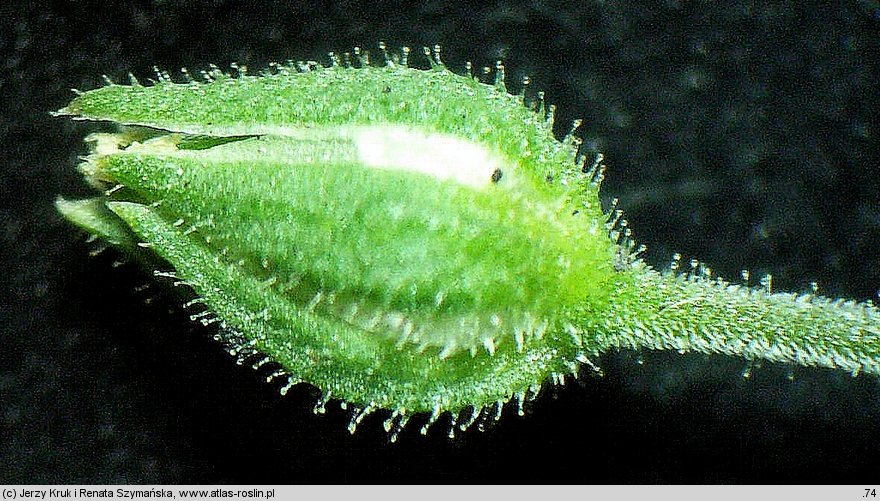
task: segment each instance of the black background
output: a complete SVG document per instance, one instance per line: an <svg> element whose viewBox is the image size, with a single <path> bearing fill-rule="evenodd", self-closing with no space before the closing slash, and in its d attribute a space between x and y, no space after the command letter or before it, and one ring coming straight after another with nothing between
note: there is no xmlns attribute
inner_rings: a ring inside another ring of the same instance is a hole
<svg viewBox="0 0 880 501"><path fill-rule="evenodd" d="M70 90L99 87L102 72L122 82L127 72L149 79L154 64L170 71L238 61L254 70L288 58L326 60L325 53L386 42L391 46L442 44L447 65L460 69L468 58L482 67L504 58L513 88L525 73L559 108L559 131L581 116L587 147L604 151L609 167L602 200L617 197L640 241L649 245L648 261L663 268L674 251L700 259L731 280L748 267L754 276L772 272L776 288L802 292L815 279L826 294L871 301L880 285L880 220L878 60L880 48L880 4L872 0L749 2L622 1L457 3L428 1L410 3L189 1L75 2L4 2L0 9L0 264L0 482L301 483L305 482L698 483L876 482L880 463L880 388L877 377L772 365L756 367L744 378L745 361L729 357L629 352L608 354L600 361L605 373L543 394L522 419L509 410L493 429L448 440L441 425L422 438L415 423L396 445L388 445L379 419L369 418L353 437L344 429L348 417L334 405L325 417L311 414L315 394L302 386L283 399L264 373L237 366L206 329L195 327L160 290L139 289L150 277L130 265L114 267L114 253L88 257L94 247L57 215L51 203L57 195L80 196L90 193L74 169L90 126L48 116L72 97Z"/></svg>

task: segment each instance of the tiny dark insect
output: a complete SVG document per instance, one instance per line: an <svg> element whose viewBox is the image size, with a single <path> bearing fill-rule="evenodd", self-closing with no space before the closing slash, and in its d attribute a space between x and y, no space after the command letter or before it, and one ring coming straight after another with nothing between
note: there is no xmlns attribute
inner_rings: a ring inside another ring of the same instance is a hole
<svg viewBox="0 0 880 501"><path fill-rule="evenodd" d="M502 178L503 174L502 170L500 169L495 169L492 174L491 176L491 180L493 183L497 183Z"/></svg>

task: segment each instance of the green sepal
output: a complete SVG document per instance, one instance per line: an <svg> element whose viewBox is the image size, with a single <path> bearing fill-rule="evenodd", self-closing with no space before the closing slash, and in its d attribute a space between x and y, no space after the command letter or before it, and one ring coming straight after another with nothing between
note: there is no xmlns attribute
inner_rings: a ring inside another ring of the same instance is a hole
<svg viewBox="0 0 880 501"><path fill-rule="evenodd" d="M231 330L280 363L293 378L306 381L333 396L361 406L371 406L409 413L443 411L457 412L468 407L479 409L499 402L505 402L513 395L534 390L554 372L568 373L578 353L572 337L549 334L543 338L531 338L519 351L510 345L498 349L494 354L461 352L442 359L434 352L423 353L397 347L330 318L311 314L296 306L253 277L241 273L236 266L222 262L146 206L127 202L111 202L108 207L127 223L159 255L173 265L177 279L187 283L224 323L223 328Z"/></svg>
<svg viewBox="0 0 880 501"><path fill-rule="evenodd" d="M111 245L128 250L133 250L138 240L136 236L125 222L106 206L107 199L103 197L98 197L80 200L67 200L59 196L55 203L57 209L68 220L92 234L101 238Z"/></svg>

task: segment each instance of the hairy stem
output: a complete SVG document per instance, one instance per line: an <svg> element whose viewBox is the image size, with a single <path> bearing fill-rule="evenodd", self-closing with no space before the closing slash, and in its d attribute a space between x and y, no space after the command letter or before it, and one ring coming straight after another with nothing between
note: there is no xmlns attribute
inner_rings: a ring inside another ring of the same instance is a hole
<svg viewBox="0 0 880 501"><path fill-rule="evenodd" d="M856 375L861 372L880 374L880 311L871 304L837 299L833 300L813 294L770 293L769 287L751 288L693 275L662 274L641 264L633 268L634 281L621 283L613 298L611 314L604 318L588 322L597 334L594 339L598 351L616 348L674 349L683 352L692 351L740 356L748 360L762 359L773 362L793 362L801 365L845 369Z"/></svg>

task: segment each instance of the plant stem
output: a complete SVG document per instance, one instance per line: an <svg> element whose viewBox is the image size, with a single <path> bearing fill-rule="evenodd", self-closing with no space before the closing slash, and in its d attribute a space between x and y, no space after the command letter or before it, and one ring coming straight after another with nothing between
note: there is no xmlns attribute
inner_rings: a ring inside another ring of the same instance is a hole
<svg viewBox="0 0 880 501"><path fill-rule="evenodd" d="M673 349L683 353L691 351L739 356L749 360L765 360L773 362L793 362L800 365L844 369L857 376L860 372L880 374L880 310L871 304L839 299L830 299L814 294L771 293L768 286L753 288L699 276L658 272L638 262L631 271L634 280L621 282L613 297L611 314L602 319L588 322L590 329L597 333L593 340L597 353L615 348Z"/></svg>

